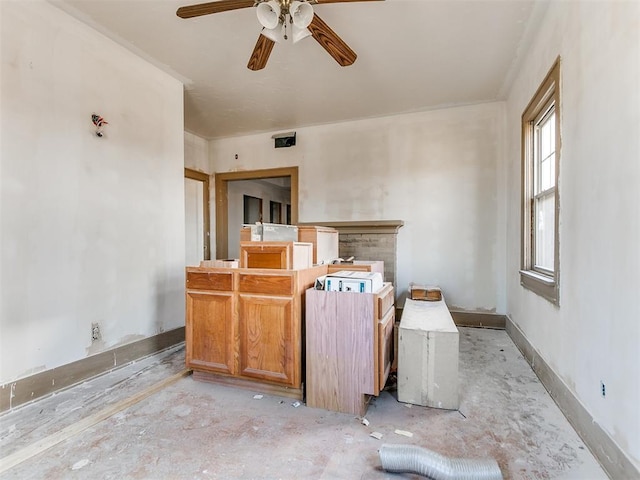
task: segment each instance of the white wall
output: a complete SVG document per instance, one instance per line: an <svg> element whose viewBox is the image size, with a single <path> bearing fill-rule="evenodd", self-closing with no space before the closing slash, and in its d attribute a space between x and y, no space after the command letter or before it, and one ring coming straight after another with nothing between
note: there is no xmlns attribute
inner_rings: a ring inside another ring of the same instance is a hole
<svg viewBox="0 0 640 480"><path fill-rule="evenodd" d="M45 1L1 1L0 168L0 245L0 383L84 358L90 354L184 325L184 310L183 85ZM104 138L96 137L90 116L94 111L107 119ZM103 341L91 347L91 323L100 323Z"/></svg>
<svg viewBox="0 0 640 480"><path fill-rule="evenodd" d="M551 2L541 29L537 32L513 85L507 102L508 214L508 313L547 362L617 444L640 466L640 231L640 2ZM520 287L518 273L520 249L520 118L528 102L558 55L562 57L561 77L562 135L560 178L560 308ZM606 384L606 398L601 397L600 381Z"/></svg>
<svg viewBox="0 0 640 480"><path fill-rule="evenodd" d="M184 131L184 167L206 173L211 173L209 162L209 148L207 140L194 134Z"/></svg>
<svg viewBox="0 0 640 480"><path fill-rule="evenodd" d="M440 284L450 305L473 310L482 309L504 311L504 302L496 287L504 276L504 253L497 248L504 236L504 218L499 212L497 203L502 151L503 103L480 105L297 129L297 146L275 150L270 134L214 140L209 143L212 171L224 171L299 166L299 221L306 222L375 220L403 220L405 224L398 233L398 291L406 291L410 281Z"/></svg>

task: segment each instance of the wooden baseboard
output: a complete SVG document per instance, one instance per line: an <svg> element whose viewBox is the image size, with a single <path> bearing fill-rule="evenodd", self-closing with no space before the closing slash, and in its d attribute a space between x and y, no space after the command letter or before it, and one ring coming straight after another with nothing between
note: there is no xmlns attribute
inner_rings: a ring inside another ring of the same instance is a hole
<svg viewBox="0 0 640 480"><path fill-rule="evenodd" d="M519 328L510 318L506 316L506 331L527 361L562 412L609 476L614 479L623 479L640 478L640 472L626 455L609 435L597 422L561 379L544 360Z"/></svg>
<svg viewBox="0 0 640 480"><path fill-rule="evenodd" d="M83 381L122 366L146 356L153 354L184 341L185 337L185 327L175 329L125 345L49 370L38 373L0 386L0 412L6 411L60 390L64 389Z"/></svg>
<svg viewBox="0 0 640 480"><path fill-rule="evenodd" d="M456 310L449 310L456 326L501 329L505 329L506 319L505 315L493 313Z"/></svg>

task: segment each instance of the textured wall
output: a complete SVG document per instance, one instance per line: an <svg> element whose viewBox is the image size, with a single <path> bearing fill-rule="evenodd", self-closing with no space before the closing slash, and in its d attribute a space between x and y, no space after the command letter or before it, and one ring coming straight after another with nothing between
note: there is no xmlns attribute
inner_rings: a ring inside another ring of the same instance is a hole
<svg viewBox="0 0 640 480"><path fill-rule="evenodd" d="M44 1L0 2L1 21L0 148L0 331L0 382L4 382L82 359L86 356L184 325L184 230L182 84ZM102 139L96 136L90 118L94 111L108 120ZM92 344L91 327L94 322L101 326L101 340Z"/></svg>
<svg viewBox="0 0 640 480"><path fill-rule="evenodd" d="M404 293L411 281L440 285L453 306L473 310L504 310L503 297L498 288L504 278L504 229L504 219L498 202L502 161L503 103L479 105L297 129L297 146L285 149L274 149L270 133L210 141L210 158L213 172L299 166L299 222L386 220L402 220L406 223L398 232L397 290Z"/></svg>
<svg viewBox="0 0 640 480"><path fill-rule="evenodd" d="M640 464L640 355L640 247L640 69L640 2L550 2L541 30L537 31L529 48L523 51L521 64L507 102L508 271L508 313L539 353L601 426L639 468ZM520 259L520 121L522 112L559 54L562 59L561 75L562 139L559 180L560 210L560 304L559 308L520 286L518 271ZM601 381L606 385L606 398L601 395Z"/></svg>

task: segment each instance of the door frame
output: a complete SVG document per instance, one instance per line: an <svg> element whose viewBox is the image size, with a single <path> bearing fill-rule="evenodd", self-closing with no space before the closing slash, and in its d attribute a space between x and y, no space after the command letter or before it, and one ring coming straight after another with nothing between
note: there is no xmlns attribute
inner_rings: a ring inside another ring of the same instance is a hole
<svg viewBox="0 0 640 480"><path fill-rule="evenodd" d="M298 167L286 167L246 171L214 173L215 189L216 257L219 258L226 258L228 254L228 182L239 180L253 180L263 178L289 177L291 185L291 224L295 226L298 222Z"/></svg>
<svg viewBox="0 0 640 480"><path fill-rule="evenodd" d="M209 175L205 173L184 167L184 177L194 180L199 181L203 183L203 213L204 219L203 226L204 233L203 243L204 251L203 260L210 260L211 255L210 242L210 184Z"/></svg>

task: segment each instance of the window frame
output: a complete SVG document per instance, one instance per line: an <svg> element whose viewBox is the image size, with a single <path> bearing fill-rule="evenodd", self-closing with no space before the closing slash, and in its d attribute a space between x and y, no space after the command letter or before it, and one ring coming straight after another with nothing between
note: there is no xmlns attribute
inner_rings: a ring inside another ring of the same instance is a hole
<svg viewBox="0 0 640 480"><path fill-rule="evenodd" d="M559 305L560 263L559 234L560 198L559 178L561 150L560 56L558 57L528 105L522 115L521 162L521 185L522 199L521 218L522 224L520 280L522 286L545 298L556 305ZM536 181L535 170L538 159L536 155L535 128L550 114L551 108L555 112L555 157L554 186L542 192L536 193ZM551 191L554 196L554 265L552 271L536 265L535 210L535 200L545 194L549 195Z"/></svg>

